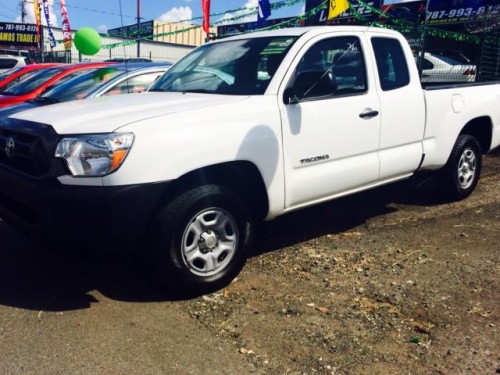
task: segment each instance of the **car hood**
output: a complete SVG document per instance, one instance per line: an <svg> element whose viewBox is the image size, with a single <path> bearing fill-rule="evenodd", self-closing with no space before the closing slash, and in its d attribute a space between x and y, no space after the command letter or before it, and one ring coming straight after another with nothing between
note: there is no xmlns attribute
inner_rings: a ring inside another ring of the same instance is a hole
<svg viewBox="0 0 500 375"><path fill-rule="evenodd" d="M32 102L26 102L22 103L8 106L1 108L0 109L0 119L2 119L16 113L30 109L37 108L41 106L40 104Z"/></svg>
<svg viewBox="0 0 500 375"><path fill-rule="evenodd" d="M47 124L52 126L57 133L64 134L102 133L115 131L119 128L139 121L181 112L196 110L206 107L211 107L244 100L246 96L230 96L205 94L148 92L148 93L108 96L91 99L79 100L42 107L17 113L9 117L17 119Z"/></svg>

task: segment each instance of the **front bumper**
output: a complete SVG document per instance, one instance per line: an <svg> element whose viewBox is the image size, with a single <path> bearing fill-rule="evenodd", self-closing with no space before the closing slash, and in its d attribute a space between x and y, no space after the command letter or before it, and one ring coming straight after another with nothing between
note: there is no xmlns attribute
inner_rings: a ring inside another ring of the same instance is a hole
<svg viewBox="0 0 500 375"><path fill-rule="evenodd" d="M121 252L125 249L140 249L150 221L154 214L159 201L168 183L146 184L114 187L61 185L57 179L44 180L34 179L0 168L0 217L6 222L34 239L45 239L69 247L93 248L110 252Z"/></svg>

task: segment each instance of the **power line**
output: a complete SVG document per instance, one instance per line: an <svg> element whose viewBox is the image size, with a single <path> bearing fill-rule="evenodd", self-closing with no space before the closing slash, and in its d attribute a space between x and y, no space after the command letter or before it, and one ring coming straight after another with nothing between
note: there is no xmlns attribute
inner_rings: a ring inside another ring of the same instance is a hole
<svg viewBox="0 0 500 375"><path fill-rule="evenodd" d="M73 8L77 9L91 12L96 13L111 15L113 16L122 17L122 15L121 14L110 12L102 11L94 9L76 6L67 4L68 9L69 8ZM136 16L123 15L125 17L129 18L136 19Z"/></svg>
<svg viewBox="0 0 500 375"><path fill-rule="evenodd" d="M17 16L19 13L19 11L18 10L14 10L5 6L6 5L2 5L3 10L7 10L8 11L16 14Z"/></svg>
<svg viewBox="0 0 500 375"><path fill-rule="evenodd" d="M8 20L15 20L16 18L11 17L13 16L8 16L1 13L0 12L0 17L6 18Z"/></svg>

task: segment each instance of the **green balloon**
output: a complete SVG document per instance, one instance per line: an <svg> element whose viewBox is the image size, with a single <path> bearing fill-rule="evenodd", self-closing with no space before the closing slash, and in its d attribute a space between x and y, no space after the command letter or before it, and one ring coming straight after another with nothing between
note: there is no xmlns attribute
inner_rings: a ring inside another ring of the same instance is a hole
<svg viewBox="0 0 500 375"><path fill-rule="evenodd" d="M79 52L85 55L93 55L97 53L101 48L101 39L99 34L93 29L89 27L85 27L78 30L75 34L74 38L74 42L75 46Z"/></svg>

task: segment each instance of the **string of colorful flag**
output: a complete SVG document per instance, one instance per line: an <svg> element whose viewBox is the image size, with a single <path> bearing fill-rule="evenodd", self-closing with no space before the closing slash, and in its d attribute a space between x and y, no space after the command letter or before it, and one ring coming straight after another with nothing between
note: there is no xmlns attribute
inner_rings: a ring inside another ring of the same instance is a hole
<svg viewBox="0 0 500 375"><path fill-rule="evenodd" d="M381 18L390 19L394 25L390 25L377 21L368 21L354 6L350 7L349 0L325 0L314 8L300 16L267 27L263 27L265 20L269 18L273 10L288 6L292 6L305 0L283 0L272 3L268 0L258 0L258 7L248 8L241 8L213 14L210 13L210 0L201 0L203 15L183 22L191 21L202 18L202 29L209 35L211 25L213 26L245 18L252 15L257 14L257 29L263 30L277 29L300 23L324 9L328 8L327 20L337 17L349 9L352 15L361 23L387 28L392 28L402 32L409 32L414 25L406 21L401 20L376 8L362 0L350 0ZM43 9L49 35L50 46L55 47L58 41L55 40L49 16L48 0L34 0L36 29L40 30L41 7ZM426 32L430 35L461 41L478 43L480 39L476 36L436 29L427 28ZM65 0L60 0L63 31L63 42L66 50L71 49L72 35ZM103 45L102 49L111 49L121 46L132 45L141 40L148 40L151 36L146 36L122 42ZM193 24L193 26L179 30L154 35L154 37L162 37L187 32L201 27ZM210 24L210 17L219 16L225 14L237 14L230 18L224 18Z"/></svg>
<svg viewBox="0 0 500 375"><path fill-rule="evenodd" d="M261 26L266 19L271 15L271 7L270 0L258 0L257 15L257 26ZM203 24L203 29L208 36L210 33L210 0L202 0L203 21L202 26Z"/></svg>
<svg viewBox="0 0 500 375"><path fill-rule="evenodd" d="M235 16L227 18L228 17L212 23L212 26L218 25L233 21L237 21L248 17L258 13L258 7L249 8L245 7L233 9L218 13L212 13L207 17L201 16L177 21L180 23L188 23L193 21L206 19L209 25L209 17L222 16L228 14L236 14ZM304 2L304 0L282 0L270 4L269 11L266 11L267 15L264 20L270 16L271 10L275 10L296 5L297 3ZM126 46L135 44L139 41L146 40L150 40L150 36L145 36L143 37L139 37L134 39L121 42L104 45L101 47L104 49L112 49L118 47ZM179 30L163 33L153 34L156 38L178 34L190 31L202 27L203 27L203 20L201 26L195 25ZM65 29L64 22L64 15L63 18L63 34ZM210 0L208 0L208 11L209 13L209 4ZM70 30L69 25L69 20L68 23L68 30ZM37 0L41 2L43 0Z"/></svg>
<svg viewBox="0 0 500 375"><path fill-rule="evenodd" d="M386 19L395 24L396 25L390 25L377 21L370 21L370 25L385 28L394 29L402 33L408 33L414 31L416 25L412 22L400 19L381 10L367 3L363 0L356 0L358 4L372 13L378 16L379 19ZM450 39L457 41L465 41L478 44L480 42L480 38L475 35L466 34L455 32L430 28L426 28L426 32L428 35ZM359 21L363 23L367 23L366 18L353 7L351 7L351 11L354 17Z"/></svg>
<svg viewBox="0 0 500 375"><path fill-rule="evenodd" d="M187 22L202 19L202 26L195 25L179 30L162 33L155 33L152 37L157 38L175 35L197 29L203 26L205 18L208 24L212 26L222 25L226 23L248 18L250 16L257 14L259 12L258 7L248 8L244 7L244 8L233 9L220 13L214 13L210 14L206 17L203 15L199 17L184 20L178 22ZM144 37L139 37L132 40L103 45L102 49L111 49L124 46L134 45L137 41L150 40L151 36L142 36ZM273 10L279 9L285 7L292 6L305 0L282 0L274 3L270 3L270 8ZM212 22L209 21L210 17L225 15L226 14L237 14L232 17L222 19L218 21ZM310 15L315 14L312 12L307 13ZM300 19L303 17L300 16L295 19ZM261 28L258 30L263 30L267 28ZM264 21L260 21L262 25ZM203 9L203 2L202 5L202 10ZM208 26L206 30L209 30Z"/></svg>

